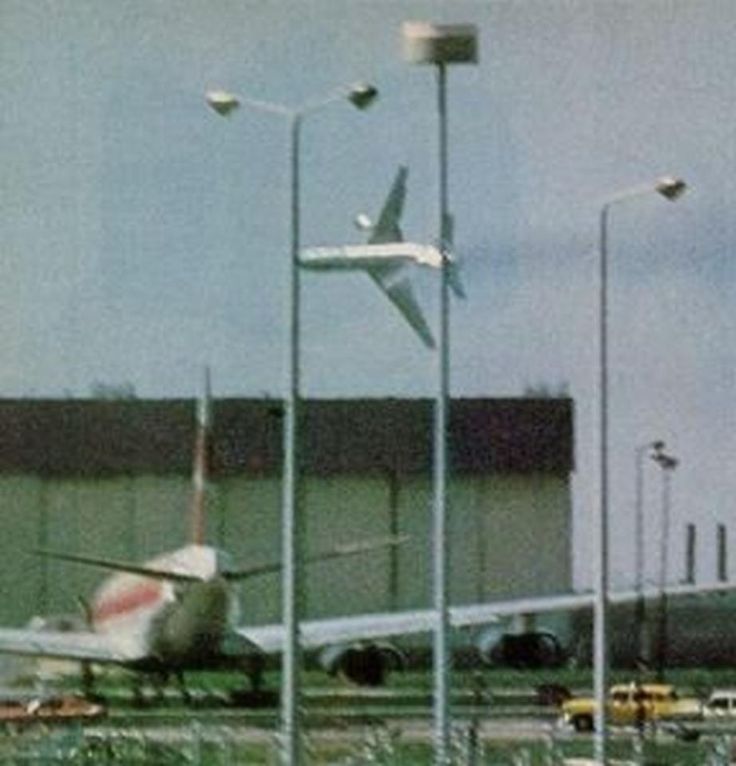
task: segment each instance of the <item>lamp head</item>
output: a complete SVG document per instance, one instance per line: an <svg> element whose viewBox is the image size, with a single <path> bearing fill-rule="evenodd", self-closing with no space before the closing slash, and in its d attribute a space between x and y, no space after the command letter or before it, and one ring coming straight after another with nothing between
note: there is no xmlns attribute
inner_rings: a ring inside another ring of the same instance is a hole
<svg viewBox="0 0 736 766"><path fill-rule="evenodd" d="M677 458L660 451L652 455L651 458L664 470L674 470L677 466L679 462Z"/></svg>
<svg viewBox="0 0 736 766"><path fill-rule="evenodd" d="M360 82L353 85L349 88L348 98L355 107L362 110L368 108L378 96L378 91L376 87L367 83Z"/></svg>
<svg viewBox="0 0 736 766"><path fill-rule="evenodd" d="M683 179L669 176L661 177L656 183L655 189L658 193L670 201L674 201L684 194L688 186Z"/></svg>
<svg viewBox="0 0 736 766"><path fill-rule="evenodd" d="M221 116L227 116L241 105L236 96L226 91L220 90L211 90L206 93L205 98L208 105Z"/></svg>

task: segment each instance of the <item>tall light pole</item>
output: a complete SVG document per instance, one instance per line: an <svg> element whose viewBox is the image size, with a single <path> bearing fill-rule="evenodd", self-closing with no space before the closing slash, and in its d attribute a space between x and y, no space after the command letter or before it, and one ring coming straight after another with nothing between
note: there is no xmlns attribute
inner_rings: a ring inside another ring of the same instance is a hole
<svg viewBox="0 0 736 766"><path fill-rule="evenodd" d="M660 550L659 593L659 606L656 661L657 676L660 681L664 679L667 650L668 634L668 613L666 587L669 574L668 569L668 560L670 537L671 481L671 476L678 464L678 459L664 452L662 446L655 450L651 457L659 466L662 470Z"/></svg>
<svg viewBox="0 0 736 766"><path fill-rule="evenodd" d="M284 764L298 766L301 762L300 710L301 704L301 652L299 638L299 623L302 616L304 597L303 593L304 521L300 506L299 419L300 379L300 276L299 261L300 239L300 150L301 128L306 116L344 98L360 109L368 107L377 96L376 88L363 82L337 88L322 99L310 102L298 108L291 108L269 102L238 96L222 90L209 91L206 95L207 103L220 115L227 116L241 105L281 116L288 120L290 133L290 180L291 192L290 237L291 243L288 275L286 389L284 404L282 497L282 617L284 632L281 693L282 725L281 757Z"/></svg>
<svg viewBox="0 0 736 766"><path fill-rule="evenodd" d="M444 766L450 761L449 741L450 737L449 692L451 659L449 641L448 567L449 553L447 543L447 429L450 362L449 313L450 266L445 246L439 281L439 328L437 389L434 412L433 493L433 604L436 614L433 648L434 688L434 735L435 765ZM437 79L438 149L438 233L440 243L446 244L451 237L452 226L448 206L446 68L448 64L462 63L471 64L477 62L477 31L473 25L440 25L423 22L404 22L402 29L405 60L415 64L431 64L436 66Z"/></svg>
<svg viewBox="0 0 736 766"><path fill-rule="evenodd" d="M607 622L608 583L608 511L609 489L608 461L608 225L611 208L618 204L655 191L667 199L674 201L684 193L686 185L682 178L664 177L651 184L627 190L612 197L601 207L599 221L599 414L600 470L598 534L598 549L594 607L594 690L596 702L596 713L594 747L596 761L602 765L606 762L606 713L605 706L608 669Z"/></svg>
<svg viewBox="0 0 736 766"><path fill-rule="evenodd" d="M645 603L643 595L644 567L644 459L651 450L660 450L664 448L664 441L658 440L638 445L635 450L635 589L637 596L635 610L635 621L637 628L637 661L648 660L649 648L647 637L645 614Z"/></svg>

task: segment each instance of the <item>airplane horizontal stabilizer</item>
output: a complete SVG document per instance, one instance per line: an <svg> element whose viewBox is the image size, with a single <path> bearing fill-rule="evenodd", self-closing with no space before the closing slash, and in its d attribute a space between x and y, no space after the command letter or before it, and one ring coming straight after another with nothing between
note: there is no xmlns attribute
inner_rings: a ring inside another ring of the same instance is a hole
<svg viewBox="0 0 736 766"><path fill-rule="evenodd" d="M111 559L98 558L39 549L33 552L46 557L96 567L119 572L124 572L145 577L173 582L198 582L204 578L187 573L176 572L154 568L143 565Z"/></svg>
<svg viewBox="0 0 736 766"><path fill-rule="evenodd" d="M409 536L394 536L338 546L333 549L305 557L305 562L309 564L350 556L399 545L407 540ZM280 571L282 567L282 561L274 561L255 565L245 568L223 572L223 577L228 580L241 580L251 577Z"/></svg>

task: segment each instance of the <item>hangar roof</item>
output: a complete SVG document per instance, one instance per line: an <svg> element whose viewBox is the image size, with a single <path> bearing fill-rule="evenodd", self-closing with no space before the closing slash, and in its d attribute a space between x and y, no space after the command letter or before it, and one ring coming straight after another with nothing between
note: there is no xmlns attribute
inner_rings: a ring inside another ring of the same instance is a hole
<svg viewBox="0 0 736 766"><path fill-rule="evenodd" d="M0 473L70 476L99 476L129 474L187 474L190 470L194 440L195 408L193 400L43 400L0 400ZM430 473L432 460L432 399L343 399L339 400L311 400L303 402L302 461L305 472L320 475L397 471L401 473ZM573 402L564 398L529 398L491 399L452 399L449 412L448 449L451 471L468 474L534 472L566 474L573 469ZM281 472L282 405L279 399L220 399L213 401L212 475L272 474Z"/></svg>

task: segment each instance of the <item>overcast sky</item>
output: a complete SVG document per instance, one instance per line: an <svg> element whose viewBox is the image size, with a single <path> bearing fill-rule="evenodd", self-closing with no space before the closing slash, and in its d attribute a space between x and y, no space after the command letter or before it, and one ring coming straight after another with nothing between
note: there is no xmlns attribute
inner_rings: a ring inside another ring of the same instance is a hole
<svg viewBox="0 0 736 766"><path fill-rule="evenodd" d="M357 212L377 213L398 164L410 167L405 232L419 242L436 236L436 136L434 71L402 62L399 24L406 19L476 23L480 33L480 63L449 71L450 200L469 299L454 305L452 383L456 395L518 395L528 386L566 384L576 403L575 539L577 581L589 577L589 531L595 497L598 216L607 197L665 173L683 175L693 188L677 205L652 195L617 206L611 214L611 410L613 566L617 583L631 582L633 467L635 446L662 437L681 461L673 482L673 576L682 575L683 524L699 523L702 579L713 579L715 524L733 521L734 469L734 241L736 86L736 4L729 0L447 2L305 1L3 0L0 6L0 162L2 247L0 297L5 330L0 337L0 396L86 396L94 382L132 382L139 396L193 396L208 363L218 395L280 395L283 381L285 285L289 242L288 131L283 118L242 110L225 121L204 107L203 93L216 86L295 107L353 80L370 80L382 91L380 101L367 113L340 103L310 117L303 130L303 242L310 245L361 241L350 222ZM310 396L432 395L435 361L364 276L304 276L304 390ZM650 541L657 533L659 477L653 464L646 473ZM416 288L433 324L436 310L433 275L421 273Z"/></svg>

